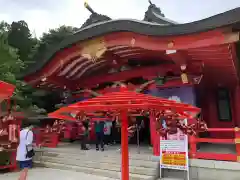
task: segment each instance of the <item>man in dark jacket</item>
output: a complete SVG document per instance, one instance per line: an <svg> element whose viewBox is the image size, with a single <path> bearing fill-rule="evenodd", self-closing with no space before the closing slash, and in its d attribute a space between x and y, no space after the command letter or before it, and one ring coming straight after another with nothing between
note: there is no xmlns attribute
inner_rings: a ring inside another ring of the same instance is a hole
<svg viewBox="0 0 240 180"><path fill-rule="evenodd" d="M95 122L95 126L96 142L96 149L98 152L99 148L99 144L100 144L102 152L103 150L104 152L104 123L105 125L104 121L97 121Z"/></svg>
<svg viewBox="0 0 240 180"><path fill-rule="evenodd" d="M89 120L88 119L84 119L82 122L83 128L83 134L81 144L81 149L84 150L90 150L86 147L87 139L88 141L89 131Z"/></svg>

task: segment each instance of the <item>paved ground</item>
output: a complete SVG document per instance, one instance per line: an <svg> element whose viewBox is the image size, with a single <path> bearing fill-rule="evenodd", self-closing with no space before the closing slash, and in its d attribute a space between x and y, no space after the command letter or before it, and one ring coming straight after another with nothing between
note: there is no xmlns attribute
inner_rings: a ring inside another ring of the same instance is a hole
<svg viewBox="0 0 240 180"><path fill-rule="evenodd" d="M66 171L53 169L39 168L34 168L36 169L32 169L29 171L29 175L27 179L28 180L69 180L80 180L78 179L87 180L117 180L115 179L108 178L102 177L98 177L98 176L81 173L80 172ZM8 173L4 174L0 174L0 180L17 180L19 175L19 173Z"/></svg>

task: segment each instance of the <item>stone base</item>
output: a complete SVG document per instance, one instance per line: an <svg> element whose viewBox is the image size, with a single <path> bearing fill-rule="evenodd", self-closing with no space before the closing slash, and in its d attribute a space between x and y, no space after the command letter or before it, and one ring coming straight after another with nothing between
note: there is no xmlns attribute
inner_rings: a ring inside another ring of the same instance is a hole
<svg viewBox="0 0 240 180"><path fill-rule="evenodd" d="M207 160L191 160L190 163L190 180L239 180L240 178L240 163L234 162L219 161ZM187 180L187 175L185 171L179 171L175 170L163 169L162 172L162 179L178 179Z"/></svg>

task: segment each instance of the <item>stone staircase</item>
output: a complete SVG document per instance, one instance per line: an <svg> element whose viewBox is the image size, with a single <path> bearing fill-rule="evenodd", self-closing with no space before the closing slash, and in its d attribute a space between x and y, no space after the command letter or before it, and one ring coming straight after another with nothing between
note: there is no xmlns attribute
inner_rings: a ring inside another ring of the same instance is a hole
<svg viewBox="0 0 240 180"><path fill-rule="evenodd" d="M115 149L108 149L102 153L101 151L97 152L94 150L82 151L78 148L60 148L52 149L44 148L46 149L38 150L36 153L35 161L36 165L49 168L69 170L81 172L116 179L120 179L121 175L121 153ZM130 150L130 160L129 164L130 178L132 180L150 180L157 179L158 171L158 162L152 160L152 156L150 153L142 152L139 155L136 150L135 152Z"/></svg>

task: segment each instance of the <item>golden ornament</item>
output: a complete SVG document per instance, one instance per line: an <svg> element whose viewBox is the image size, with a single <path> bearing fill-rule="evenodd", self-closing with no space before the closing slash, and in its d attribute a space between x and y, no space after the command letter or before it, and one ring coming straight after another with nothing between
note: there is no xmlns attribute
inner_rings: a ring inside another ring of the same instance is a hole
<svg viewBox="0 0 240 180"><path fill-rule="evenodd" d="M95 63L98 59L102 57L102 56L107 50L107 48L106 48L104 40L101 38L97 39L90 40L82 43L81 42L81 47L83 47L83 49L81 51L81 55L86 58L90 60Z"/></svg>

